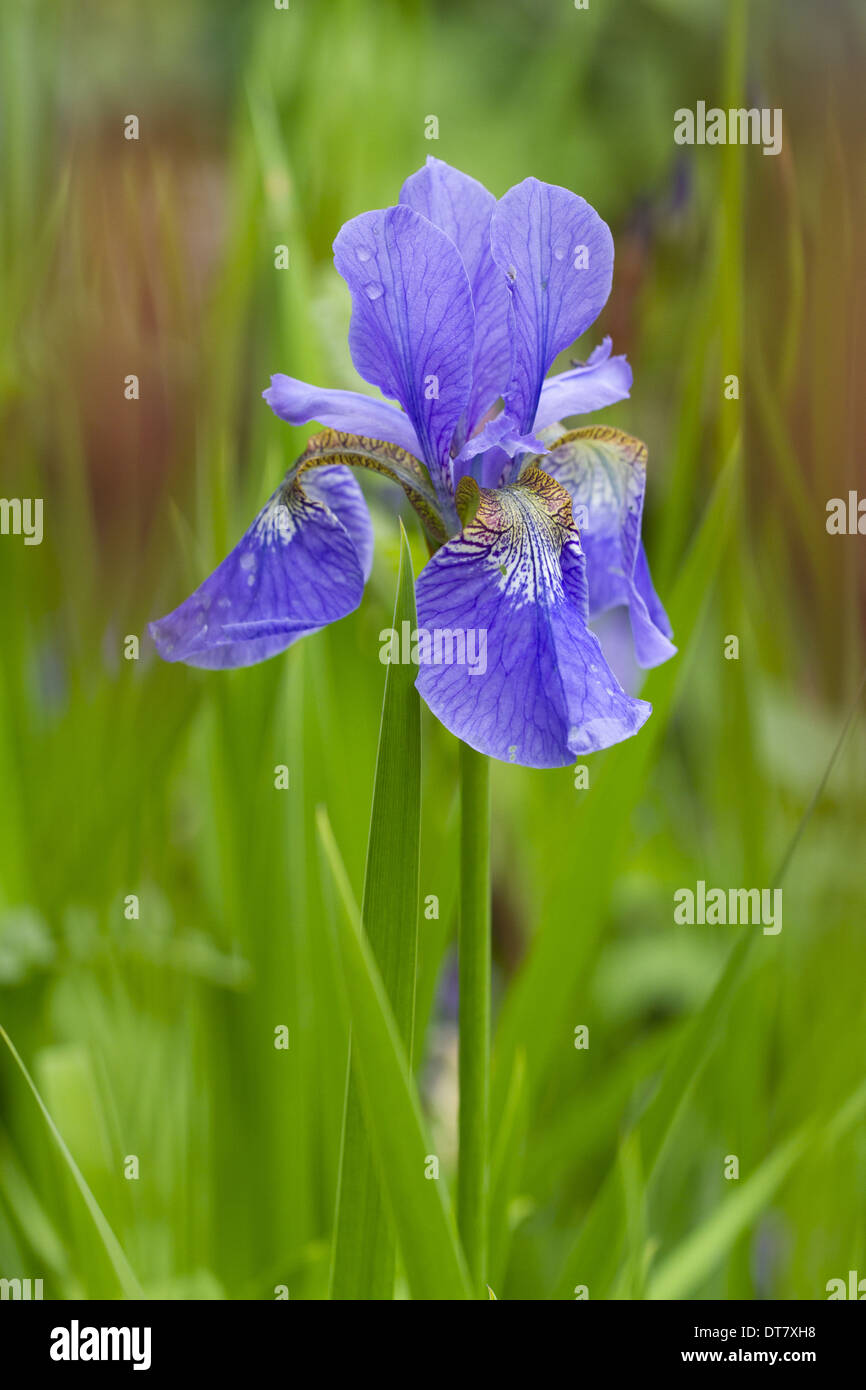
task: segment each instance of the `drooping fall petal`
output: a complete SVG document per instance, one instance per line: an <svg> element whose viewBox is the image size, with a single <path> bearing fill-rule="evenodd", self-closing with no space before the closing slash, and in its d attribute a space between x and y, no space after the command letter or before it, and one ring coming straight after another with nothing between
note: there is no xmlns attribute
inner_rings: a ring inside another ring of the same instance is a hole
<svg viewBox="0 0 866 1390"><path fill-rule="evenodd" d="M545 469L563 484L572 500L586 558L590 617L622 604L628 608L639 665L652 668L675 654L670 623L652 584L641 538L641 525L646 478L647 449L640 441L610 426L593 426L565 434L544 459Z"/></svg>
<svg viewBox="0 0 866 1390"><path fill-rule="evenodd" d="M303 490L298 484L283 484L270 499L234 549L188 599L167 616L150 624L149 631L162 658L212 670L250 665L279 653L294 641L353 611L360 602L372 555L372 528L360 488L348 470L333 468L317 474Z"/></svg>
<svg viewBox="0 0 866 1390"><path fill-rule="evenodd" d="M636 733L650 713L650 705L627 695L619 686L587 624L585 564L566 489L538 469L527 468L517 483L496 491L480 490L476 512L460 534L436 553L418 578L417 597L419 627L433 634L463 632L464 650L473 652L474 662L425 662L420 666L417 688L433 712L449 730L481 752L500 759L537 767L565 766L578 755L606 747Z"/></svg>

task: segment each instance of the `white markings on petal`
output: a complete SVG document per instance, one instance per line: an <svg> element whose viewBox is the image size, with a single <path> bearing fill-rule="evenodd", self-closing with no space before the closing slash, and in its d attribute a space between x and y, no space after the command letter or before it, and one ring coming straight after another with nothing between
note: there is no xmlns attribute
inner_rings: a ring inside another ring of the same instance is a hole
<svg viewBox="0 0 866 1390"><path fill-rule="evenodd" d="M500 490L495 495L500 514L496 524L498 537L490 553L489 567L497 571L497 588L519 606L536 602L543 596L556 599L562 595L562 575L558 557L566 536L562 520L532 493L524 488L519 487Z"/></svg>

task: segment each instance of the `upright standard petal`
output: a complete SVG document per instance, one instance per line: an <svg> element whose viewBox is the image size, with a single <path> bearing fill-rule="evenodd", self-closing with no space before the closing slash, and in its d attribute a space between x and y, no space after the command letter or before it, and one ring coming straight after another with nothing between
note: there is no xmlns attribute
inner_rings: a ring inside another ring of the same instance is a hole
<svg viewBox="0 0 866 1390"><path fill-rule="evenodd" d="M473 431L486 412L503 394L508 383L511 360L511 346L509 328L509 295L504 275L494 262L490 248L490 222L497 201L481 183L433 156L428 156L425 166L407 179L400 193L400 203L412 208L440 228L457 247L468 275L475 312L475 329L471 393L457 441L459 448Z"/></svg>
<svg viewBox="0 0 866 1390"><path fill-rule="evenodd" d="M584 561L566 490L539 469L527 468L517 483L499 491L478 491L476 512L460 535L435 553L416 583L419 629L431 634L432 660L422 661L416 686L431 709L448 729L481 752L500 759L535 767L565 766L578 755L609 746L636 733L651 712L648 703L625 695L607 664L596 636L588 629ZM435 661L437 632L439 653L472 652L473 662Z"/></svg>
<svg viewBox="0 0 866 1390"><path fill-rule="evenodd" d="M354 304L348 341L358 373L402 405L414 427L422 453L440 497L450 496L449 461L454 432L470 398L474 316L469 279L457 248L445 233L407 205L362 214L343 226L334 243L335 265L350 287Z"/></svg>
<svg viewBox="0 0 866 1390"><path fill-rule="evenodd" d="M638 664L646 668L660 664L675 654L670 623L654 590L640 536L646 476L647 448L636 439L612 427L598 426L570 432L553 446L544 466L570 493L586 559L590 618L620 604L628 607Z"/></svg>
<svg viewBox="0 0 866 1390"><path fill-rule="evenodd" d="M528 178L505 194L498 203L491 222L492 257L506 276L512 304L513 363L505 404L524 434L534 426L544 376L558 354L576 340L594 322L610 293L613 265L613 241L608 227L585 200L563 188Z"/></svg>
<svg viewBox="0 0 866 1390"><path fill-rule="evenodd" d="M210 669L246 666L276 655L297 639L353 611L360 603L372 553L372 529L360 489L352 475L340 467L319 472L303 491L299 484L283 484L267 503L233 551L185 602L164 618L150 624L149 631L162 659Z"/></svg>
<svg viewBox="0 0 866 1390"><path fill-rule="evenodd" d="M632 370L625 356L611 356L612 340L607 336L583 364L546 379L542 387L534 424L535 432L547 428L555 422L576 415L587 414L628 398L633 380Z"/></svg>
<svg viewBox="0 0 866 1390"><path fill-rule="evenodd" d="M411 422L405 413L388 403L354 391L319 388L283 374L276 374L271 377L271 386L262 393L265 400L278 417L295 426L315 421L326 427L372 438L394 444L414 455L420 453L420 446Z"/></svg>

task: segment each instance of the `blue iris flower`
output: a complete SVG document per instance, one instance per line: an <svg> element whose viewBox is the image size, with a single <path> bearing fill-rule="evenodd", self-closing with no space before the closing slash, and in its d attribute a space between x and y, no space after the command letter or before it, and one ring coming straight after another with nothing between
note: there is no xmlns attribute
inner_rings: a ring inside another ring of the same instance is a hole
<svg viewBox="0 0 866 1390"><path fill-rule="evenodd" d="M589 623L607 609L627 610L638 664L656 666L675 653L668 619L654 589L640 535L647 453L641 442L605 425L567 431L559 422L628 397L632 371L606 338L583 364L545 380L554 359L593 324L609 296L614 258L611 231L587 202L565 189L528 178L497 201L480 183L434 158L405 182L398 205L362 214L344 225L334 243L335 263L353 297L349 343L355 367L387 400L348 390L326 390L277 374L263 396L277 415L295 426L313 420L325 427L310 443L233 551L185 603L149 628L161 657L205 668L235 668L265 659L358 607L372 563L372 526L352 467L370 467L401 484L424 524L432 556L417 580L418 626L429 633L484 632L486 667L422 659L416 687L435 715L452 732L485 755L534 767L556 767L635 734L652 707L622 690Z"/></svg>

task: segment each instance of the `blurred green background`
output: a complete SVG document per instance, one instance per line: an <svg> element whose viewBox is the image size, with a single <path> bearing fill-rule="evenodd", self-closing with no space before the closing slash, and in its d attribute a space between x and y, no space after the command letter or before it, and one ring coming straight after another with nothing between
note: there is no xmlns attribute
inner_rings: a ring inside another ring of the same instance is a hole
<svg viewBox="0 0 866 1390"><path fill-rule="evenodd" d="M494 1191L492 1283L499 1298L621 1297L824 1298L827 1280L866 1269L864 730L861 703L821 794L806 817L858 689L864 657L862 537L826 534L826 501L858 486L864 427L864 200L866 13L857 0L594 0L581 12L567 0L333 0L276 10L270 0L90 0L77 6L10 0L0 12L0 493L45 499L44 544L0 538L0 1017L147 1295L177 1298L322 1298L327 1291L347 1044L312 812L324 802L360 897L383 680L377 633L391 623L401 498L365 479L379 540L374 573L360 611L264 667L219 676L160 664L144 637L139 661L124 659L124 640L181 600L237 539L307 436L276 421L259 397L274 370L326 385L358 386L346 349L349 297L330 260L330 242L347 217L395 201L403 179L432 152L501 192L529 174L576 189L611 223L618 251L612 298L584 347L609 331L636 371L631 399L603 415L649 443L646 540L658 587L673 615L681 655L644 682L656 712L639 739L590 759L590 790L575 789L573 772L494 767ZM0 1044L0 1276L44 1278L45 1297L116 1297L122 1291L100 1235L11 1053ZM439 920L421 919L416 1070L445 1173L455 1145L456 745L425 711L421 894L440 897ZM784 865L784 928L674 926L672 893L682 886L769 887ZM784 150L675 146L673 111L697 103L783 108ZM275 765L289 767L289 791L274 790ZM124 399L124 377L135 373L141 399ZM139 117L139 141L123 139L127 115ZM290 269L273 268L278 244L290 247ZM739 1180L724 1178L726 1156L739 1157ZM723 396L730 373L739 376L740 400ZM574 1048L577 1025L589 1026L590 1048ZM417 572L425 554L410 514Z"/></svg>

